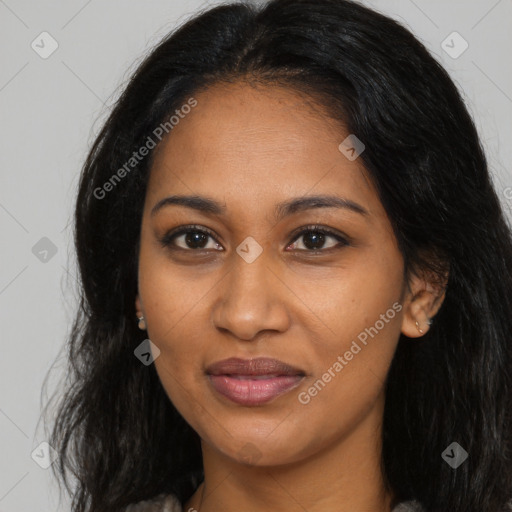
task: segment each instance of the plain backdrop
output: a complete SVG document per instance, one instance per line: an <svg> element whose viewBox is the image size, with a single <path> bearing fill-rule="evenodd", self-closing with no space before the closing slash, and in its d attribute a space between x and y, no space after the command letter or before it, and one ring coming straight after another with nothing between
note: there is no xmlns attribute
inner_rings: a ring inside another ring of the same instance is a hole
<svg viewBox="0 0 512 512"><path fill-rule="evenodd" d="M80 169L89 148L113 102L136 65L164 35L200 8L223 2L192 0L110 0L58 0L52 1L0 0L0 43L1 47L0 90L1 148L0 227L1 233L0 298L1 323L0 394L0 512L50 512L70 510L65 499L59 506L57 488L49 469L45 469L45 433L40 420L41 406L54 391L62 376L65 352L64 346L76 308L76 271L72 240L72 212ZM448 70L460 88L475 119L487 152L497 190L510 217L512 205L512 194L506 194L507 187L512 187L512 70L510 56L512 45L512 2L507 0L370 0L364 3L395 18L410 28ZM452 57L442 47L446 39L451 47ZM43 381L48 374L47 391L42 393ZM453 58L465 45L469 46L459 57ZM45 55L57 45L52 55Z"/></svg>

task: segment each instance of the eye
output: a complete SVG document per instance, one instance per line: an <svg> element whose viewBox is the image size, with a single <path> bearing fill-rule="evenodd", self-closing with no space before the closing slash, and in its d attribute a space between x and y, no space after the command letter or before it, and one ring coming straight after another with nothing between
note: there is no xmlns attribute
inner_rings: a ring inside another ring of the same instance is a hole
<svg viewBox="0 0 512 512"><path fill-rule="evenodd" d="M305 251L314 253L317 252L326 252L331 249L341 248L341 247L350 245L346 238L335 232L327 228L324 228L320 226L312 225L302 229L299 233L296 234L294 241L304 238L302 244L293 244L286 246L289 247L295 245L294 249L296 249L301 245L306 248L299 248L298 251ZM326 248L324 246L327 237L335 240L339 243Z"/></svg>
<svg viewBox="0 0 512 512"><path fill-rule="evenodd" d="M160 240L161 245L172 249L198 252L202 250L207 250L212 249L222 251L222 247L216 240L212 232L205 228L193 225L181 227L164 235ZM297 244L289 243L286 248L296 245L292 249L297 249L302 252L319 253L326 252L331 249L339 248L350 245L346 238L335 232L327 228L315 225L311 225L301 229L300 231L294 233L294 241L304 238L302 244ZM330 238L338 242L330 247L323 247L327 239ZM212 246L208 248L208 238L212 238ZM304 247L300 249L300 245Z"/></svg>
<svg viewBox="0 0 512 512"><path fill-rule="evenodd" d="M193 225L191 226L185 226L166 234L160 240L162 246L171 248L171 249L194 250L198 253L200 250L217 249L222 246L215 241L212 232L206 229ZM213 239L215 242L212 247L207 247L207 242L209 237ZM182 237L181 245L175 243Z"/></svg>

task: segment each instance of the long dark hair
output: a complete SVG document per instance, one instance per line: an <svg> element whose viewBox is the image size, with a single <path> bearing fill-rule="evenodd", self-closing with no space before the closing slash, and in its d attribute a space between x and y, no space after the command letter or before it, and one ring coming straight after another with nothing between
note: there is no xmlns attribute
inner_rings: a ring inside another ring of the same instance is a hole
<svg viewBox="0 0 512 512"><path fill-rule="evenodd" d="M200 91L215 83L241 80L288 86L315 100L327 114L339 120L367 146L361 157L390 219L409 274L424 271L441 278L449 268L445 300L427 335L413 341L402 335L388 375L383 430L382 472L397 501L417 499L428 512L501 512L512 495L512 236L493 186L476 128L458 91L448 74L408 30L390 19L350 0L273 0L259 7L241 3L219 6L200 13L164 39L138 67L94 143L82 169L75 214L75 241L81 281L80 305L69 338L69 382L58 409L50 442L60 455L52 468L73 495L73 512L120 511L129 504L170 492L185 502L203 478L200 439L173 406L162 387L154 367L142 365L133 351L145 339L144 333L137 328L135 312L140 225L145 192L154 153L128 167L127 162L165 120ZM468 451L468 459L455 470L440 455L454 441ZM111 178L124 166L121 180ZM74 476L76 484L72 491L68 476Z"/></svg>

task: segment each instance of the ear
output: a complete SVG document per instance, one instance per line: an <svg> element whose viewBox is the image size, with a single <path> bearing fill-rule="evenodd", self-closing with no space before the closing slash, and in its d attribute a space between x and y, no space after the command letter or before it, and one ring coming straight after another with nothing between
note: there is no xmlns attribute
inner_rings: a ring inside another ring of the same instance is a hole
<svg viewBox="0 0 512 512"><path fill-rule="evenodd" d="M136 296L135 304L135 308L137 317L139 317L143 316L143 311L142 302L138 293Z"/></svg>
<svg viewBox="0 0 512 512"><path fill-rule="evenodd" d="M404 311L401 331L406 337L415 338L423 336L430 328L430 322L437 313L444 301L448 279L448 271L445 271L441 279L439 275L431 272L425 272L421 275L413 273L409 279L408 284L408 289L404 303Z"/></svg>

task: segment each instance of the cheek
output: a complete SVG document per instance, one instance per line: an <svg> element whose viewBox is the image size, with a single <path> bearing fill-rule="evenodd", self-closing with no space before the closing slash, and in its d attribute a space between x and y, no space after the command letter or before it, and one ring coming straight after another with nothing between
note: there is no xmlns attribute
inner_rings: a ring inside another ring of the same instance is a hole
<svg viewBox="0 0 512 512"><path fill-rule="evenodd" d="M321 276L314 281L303 277L297 281L294 291L304 304L299 323L312 333L311 343L324 367L336 354L342 354L350 349L352 341L359 340L362 347L366 341L374 340L372 351L379 358L385 353L393 351L401 329L401 301L403 285L402 267L400 254L391 252L385 256L376 252L372 254L368 251L366 258L358 258L332 273Z"/></svg>
<svg viewBox="0 0 512 512"><path fill-rule="evenodd" d="M387 324L382 320L378 320L371 325L365 327L355 336L344 338L338 338L335 342L316 348L312 357L313 362L311 374L307 379L297 396L299 403L309 407L311 403L315 409L333 406L342 406L346 409L351 407L354 413L358 407L366 402L376 398L384 386L387 373L395 351L400 332L400 321L396 319L389 319Z"/></svg>
<svg viewBox="0 0 512 512"><path fill-rule="evenodd" d="M170 262L169 256L161 255L163 251L147 249L141 249L139 272L139 290L143 305L148 327L148 334L151 340L162 350L162 354L171 363L178 358L186 360L188 355L197 354L198 344L204 343L206 336L204 330L207 321L206 317L199 319L198 315L204 315L204 302L207 294L216 284L215 276L197 276L192 269L180 268ZM177 339L181 340L179 344L171 342Z"/></svg>
<svg viewBox="0 0 512 512"><path fill-rule="evenodd" d="M324 411L332 407L344 409L348 417L354 418L376 399L382 391L401 331L402 306L400 302L403 282L400 254L394 260L392 255L387 261L381 258L369 259L355 271L355 267L339 274L339 285L324 284L315 295L308 298L314 306L314 314L305 314L301 323L309 329L310 349L308 359L312 375L300 391L304 392L297 400L310 411Z"/></svg>
<svg viewBox="0 0 512 512"><path fill-rule="evenodd" d="M386 376L391 363L399 336L401 323L394 308L383 309L390 312L386 318L389 324L380 319L369 324L359 324L363 327L345 329L354 336L341 337L326 346L315 348L309 359L314 362L313 373L295 395L295 417L303 419L296 441L303 440L305 446L314 451L314 446L320 447L339 437L341 432L350 432L363 422L368 415L382 412L378 405L382 407ZM356 319L351 318L346 325L359 323ZM314 438L313 446L309 446L311 436Z"/></svg>
<svg viewBox="0 0 512 512"><path fill-rule="evenodd" d="M179 273L169 263L157 255L150 258L149 251L141 251L139 273L139 290L147 323L147 336L160 350L159 356L155 361L155 367L164 388L171 401L180 409L189 409L198 400L191 395L199 378L198 373L201 369L198 363L198 356L204 352L204 345L209 339L204 328L207 318L198 318L202 311L201 300L205 294L205 281L195 280L186 273Z"/></svg>

